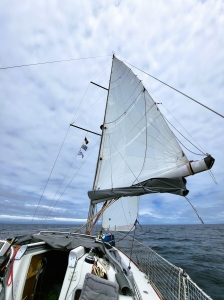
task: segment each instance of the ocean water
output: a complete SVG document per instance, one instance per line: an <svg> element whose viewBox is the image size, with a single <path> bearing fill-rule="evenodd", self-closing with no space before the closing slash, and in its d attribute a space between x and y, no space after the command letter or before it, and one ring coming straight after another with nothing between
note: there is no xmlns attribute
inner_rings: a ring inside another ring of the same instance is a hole
<svg viewBox="0 0 224 300"><path fill-rule="evenodd" d="M224 224L219 225L148 225L138 226L135 233L135 238L147 245L170 262L183 269L199 287L205 291L213 300L224 300ZM45 229L53 228L59 230L71 230L71 227L60 225L34 225L0 224L0 239L17 235L22 235L27 234L31 231L36 231L40 229Z"/></svg>

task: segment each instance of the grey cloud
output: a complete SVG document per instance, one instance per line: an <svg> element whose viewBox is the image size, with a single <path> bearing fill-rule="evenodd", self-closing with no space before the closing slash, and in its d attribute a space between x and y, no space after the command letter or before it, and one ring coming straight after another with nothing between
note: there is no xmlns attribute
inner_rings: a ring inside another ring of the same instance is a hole
<svg viewBox="0 0 224 300"><path fill-rule="evenodd" d="M222 31L224 20L215 1L204 2L193 0L182 5L171 3L151 1L140 5L137 0L123 1L76 3L71 2L66 6L59 3L40 1L32 5L24 0L18 4L15 0L10 6L3 0L0 5L1 22L0 31L0 38L5 44L0 50L1 66L6 66L82 57L111 54L114 50L118 57L127 61L186 93L223 114L223 44ZM23 218L23 214L31 216L39 200L69 125L78 107L80 111L75 115L76 125L100 132L99 127L102 123L106 94L92 85L83 99L86 88L90 81L111 62L111 57L92 60L84 60L1 71L0 105L1 165L1 212ZM135 70L146 86L175 116L206 151L214 155L216 159L213 171L220 185L216 186L208 175L200 174L188 179L190 191L189 198L210 222L223 220L223 162L223 120L137 71ZM91 156L58 202L51 218L59 216L59 209L66 217L84 219L87 214L89 200L86 194L87 190L91 189L97 154L97 147ZM146 200L142 198L140 210L152 210L152 215L140 214L141 219L151 223L166 222L193 223L199 221L185 199L158 195ZM86 133L70 128L66 141L44 195L37 216L41 218L46 206L50 204L71 163L78 151ZM74 164L60 190L62 192L81 164L80 157L78 163ZM110 67L94 81L104 86L108 86ZM90 141L89 150L96 144L97 138L87 134ZM103 99L94 105L85 113L86 109L104 94ZM189 159L198 159L198 157L186 151ZM166 220L167 210L172 212L172 216ZM24 206L25 202L32 206ZM7 205L6 199L12 206Z"/></svg>

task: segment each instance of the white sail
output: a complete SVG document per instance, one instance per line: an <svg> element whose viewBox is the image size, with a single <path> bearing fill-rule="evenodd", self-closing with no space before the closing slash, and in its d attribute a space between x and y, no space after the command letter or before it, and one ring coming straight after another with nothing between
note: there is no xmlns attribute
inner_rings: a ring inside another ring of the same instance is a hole
<svg viewBox="0 0 224 300"><path fill-rule="evenodd" d="M128 224L130 230L130 223L126 223L124 218L120 217L122 224L117 221L112 224L112 220L110 216L113 210L118 216L123 209L118 209L119 201L124 201L123 197L128 198L126 200L128 208L132 202L131 197L137 197L149 193L170 193L185 196L189 193L186 187L186 181L185 177L211 168L214 162L212 157L208 156L203 160L195 162L189 161L179 144L176 138L166 122L156 103L140 81L130 68L121 61L114 57L113 62L104 122L101 129L103 130L96 174L94 182L93 190L88 192L91 202L89 218L92 216L92 208L95 204L116 198L121 198L109 210L104 213L103 219L105 223L102 227L109 228L115 228L115 226L125 226Z"/></svg>
<svg viewBox="0 0 224 300"><path fill-rule="evenodd" d="M135 227L133 225L137 219L139 206L139 197L135 196L133 197L123 197L121 198L106 209L107 210L103 213L102 222L102 227L104 230L113 231L127 231L134 230Z"/></svg>
<svg viewBox="0 0 224 300"><path fill-rule="evenodd" d="M168 172L176 169L186 164L188 160L178 143L175 137L163 117L157 105L144 87L142 83L131 70L121 61L114 57L112 71L108 100L105 118L99 164L94 189L99 190L120 187L125 187L133 185L148 179L158 177Z"/></svg>

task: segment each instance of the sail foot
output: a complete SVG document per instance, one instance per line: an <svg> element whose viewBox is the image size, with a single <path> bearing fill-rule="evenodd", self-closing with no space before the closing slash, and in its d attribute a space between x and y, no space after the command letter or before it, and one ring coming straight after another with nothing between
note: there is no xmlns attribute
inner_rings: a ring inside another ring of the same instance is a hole
<svg viewBox="0 0 224 300"><path fill-rule="evenodd" d="M153 178L129 187L125 187L109 189L102 190L88 191L88 195L91 200L91 203L94 204L118 197L139 196L146 194L157 193L169 193L184 196L186 196L189 192L186 187L186 178Z"/></svg>

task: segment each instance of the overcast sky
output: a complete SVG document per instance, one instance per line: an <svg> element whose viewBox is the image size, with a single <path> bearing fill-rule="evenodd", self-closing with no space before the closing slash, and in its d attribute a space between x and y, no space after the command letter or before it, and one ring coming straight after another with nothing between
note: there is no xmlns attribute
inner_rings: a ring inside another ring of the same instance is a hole
<svg viewBox="0 0 224 300"><path fill-rule="evenodd" d="M89 84L92 80L107 88L109 79L112 51L119 58L158 78L224 115L224 2L219 0L198 1L194 0L182 1L151 0L147 1L131 0L83 1L25 1L12 1L0 0L0 68L60 60L99 57L52 64L45 64L20 68L0 69L0 222L31 222L35 214L34 222L83 222L87 216L89 201L87 193L92 187L99 144L99 137L68 126L73 120L78 125L100 133L106 97L106 91ZM224 223L224 119L199 105L151 79L143 73L133 69L153 96L162 103L161 109L169 120L177 127L176 118L189 133L182 132L189 138L193 137L206 153L210 153L216 160L212 171L218 184L215 184L208 171L188 178L189 198L205 223ZM157 224L192 224L200 222L186 199L173 195L160 194L141 197L139 216L140 223ZM89 140L89 147L83 159L77 155L86 135ZM198 156L184 150L189 159L198 159ZM186 147L198 153L192 145L186 143ZM57 161L51 174L51 172L57 157Z"/></svg>

